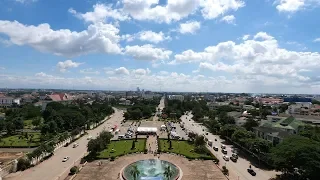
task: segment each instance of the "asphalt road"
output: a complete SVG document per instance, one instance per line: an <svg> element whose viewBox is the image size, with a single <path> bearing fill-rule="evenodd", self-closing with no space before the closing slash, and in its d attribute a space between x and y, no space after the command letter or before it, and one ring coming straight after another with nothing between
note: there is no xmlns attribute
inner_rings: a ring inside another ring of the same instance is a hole
<svg viewBox="0 0 320 180"><path fill-rule="evenodd" d="M63 147L56 151L52 157L36 166L22 172L18 172L14 174L11 174L3 179L7 180L55 180L62 179L62 175L69 172L70 168L73 166L76 161L81 159L87 151L87 145L88 141L87 139L88 135L87 135L76 141L80 145L74 149L71 144L67 147ZM120 125L120 123L123 119L122 111L116 109L114 113L111 118L98 127L92 130L87 131L94 139L97 135L97 133L101 132L105 128L106 130L111 129L108 127L113 127L115 124ZM67 156L71 158L66 162L62 162L62 159Z"/></svg>
<svg viewBox="0 0 320 180"><path fill-rule="evenodd" d="M231 161L226 161L223 159L223 155L221 151L221 145L224 140L220 139L219 136L214 135L210 133L207 134L209 135L204 135L209 139L207 140L212 140L213 144L213 146L212 147L216 146L220 149L218 151L214 151L213 148L212 148L208 146L208 147L213 154L218 158L220 162L219 163L220 167L224 165L229 169L229 179L232 180L267 180L276 175L276 171L271 171L263 170L258 168L253 165L247 160L241 157L239 157L237 162L235 163L230 160ZM202 135L206 133L207 132L205 127L197 123L192 120L192 114L187 114L189 115L184 115L180 118L185 124L185 128L190 131L192 131L198 134ZM227 156L231 157L232 153L231 150L233 149L232 145L226 145L227 152ZM256 176L253 176L247 172L247 168L249 168L250 164L251 164L252 169L256 172ZM205 129L205 131L202 130ZM217 139L217 141L214 140Z"/></svg>

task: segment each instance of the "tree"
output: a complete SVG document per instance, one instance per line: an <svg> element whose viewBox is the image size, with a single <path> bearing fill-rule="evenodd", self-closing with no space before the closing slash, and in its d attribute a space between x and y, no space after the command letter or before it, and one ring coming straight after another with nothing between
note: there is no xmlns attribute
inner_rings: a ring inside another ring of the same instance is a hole
<svg viewBox="0 0 320 180"><path fill-rule="evenodd" d="M274 163L275 168L283 172L283 173L292 177L293 180L297 176L303 179L309 178L310 180L314 179L318 179L320 170L320 143L305 137L295 135L286 139L271 150L271 156Z"/></svg>
<svg viewBox="0 0 320 180"><path fill-rule="evenodd" d="M132 141L132 145L131 150L134 150L135 148L135 141Z"/></svg>
<svg viewBox="0 0 320 180"><path fill-rule="evenodd" d="M37 117L32 120L32 125L35 126L39 126L41 123L41 118L39 117Z"/></svg>
<svg viewBox="0 0 320 180"><path fill-rule="evenodd" d="M171 180L170 179L173 175L173 171L170 166L166 166L165 169L164 173L163 173L167 180Z"/></svg>
<svg viewBox="0 0 320 180"><path fill-rule="evenodd" d="M195 146L204 146L206 143L204 137L205 136L200 135L202 136L199 136L197 135L194 142Z"/></svg>
<svg viewBox="0 0 320 180"><path fill-rule="evenodd" d="M20 158L18 161L17 166L17 170L20 171L24 171L25 169L29 168L31 164L29 160L24 158Z"/></svg>
<svg viewBox="0 0 320 180"><path fill-rule="evenodd" d="M225 167L227 166L222 166L222 171L224 175L229 175L229 172L227 168Z"/></svg>
<svg viewBox="0 0 320 180"><path fill-rule="evenodd" d="M140 172L137 165L133 165L135 166L132 166L132 168L130 172L130 173L133 178L133 180L138 180L138 178L140 174Z"/></svg>
<svg viewBox="0 0 320 180"><path fill-rule="evenodd" d="M253 127L256 127L260 124L258 122L251 117L247 119L243 126L246 130L251 131L253 131Z"/></svg>

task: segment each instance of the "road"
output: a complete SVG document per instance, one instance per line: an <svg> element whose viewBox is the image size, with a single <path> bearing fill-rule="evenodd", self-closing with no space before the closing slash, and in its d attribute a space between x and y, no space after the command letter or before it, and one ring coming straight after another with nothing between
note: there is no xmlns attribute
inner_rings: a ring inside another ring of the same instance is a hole
<svg viewBox="0 0 320 180"><path fill-rule="evenodd" d="M153 121L157 121L159 117L156 115L159 114L161 115L161 113L165 106L164 102L165 98L166 97L162 97L158 106L156 110L156 112L153 118ZM157 110L160 109L160 111Z"/></svg>
<svg viewBox="0 0 320 180"><path fill-rule="evenodd" d="M239 157L237 162L235 163L230 160L231 161L226 161L223 159L223 155L221 151L221 145L224 140L220 139L219 136L214 135L210 133L207 134L209 135L205 135L208 140L212 140L213 143L213 147L216 146L219 148L219 151L214 151L213 148L208 147L210 150L219 160L220 168L224 165L229 169L229 179L232 180L257 180L255 179L263 180L267 180L271 178L271 177L275 177L276 173L275 171L268 171L260 169L254 166L247 160L241 157ZM202 135L206 133L207 131L205 127L197 123L192 120L192 114L190 113L187 115L183 115L181 118L182 122L184 122L185 127L188 131L192 131L197 134ZM226 145L227 152L227 156L231 157L232 153L231 150L233 149L232 145ZM247 169L250 165L257 175L255 177L250 175L247 171ZM202 130L205 129L205 131ZM217 141L214 140L217 139Z"/></svg>
<svg viewBox="0 0 320 180"><path fill-rule="evenodd" d="M66 172L68 173L70 169L74 164L78 160L82 158L87 151L87 135L75 141L80 145L74 149L71 144L67 147L63 147L56 151L52 157L36 166L22 172L18 172L14 174L11 174L3 179L7 180L53 180L64 179L62 177ZM115 109L115 112L110 119L106 121L98 127L92 130L87 131L94 139L97 135L97 133L101 132L104 128L109 129L116 124L119 125L123 118L123 111ZM66 162L62 162L62 159L67 156L71 158Z"/></svg>

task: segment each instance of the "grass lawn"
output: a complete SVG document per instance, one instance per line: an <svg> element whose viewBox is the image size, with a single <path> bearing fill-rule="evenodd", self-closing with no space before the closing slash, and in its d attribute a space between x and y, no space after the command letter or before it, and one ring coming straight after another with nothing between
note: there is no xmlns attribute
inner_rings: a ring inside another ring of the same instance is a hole
<svg viewBox="0 0 320 180"><path fill-rule="evenodd" d="M159 139L159 146L162 152L171 152L176 154L180 154L186 156L187 158L194 159L213 159L213 157L212 155L204 154L199 154L195 152L194 151L195 146L191 143L187 141L171 140L172 142L172 149L169 150L169 141L168 143L167 139Z"/></svg>
<svg viewBox="0 0 320 180"><path fill-rule="evenodd" d="M33 134L32 142L30 144L28 140L28 139L25 138L24 135L15 135L7 137L1 138L0 145L0 147L21 147L38 146L40 143L40 133L28 133L30 139L30 135ZM20 139L18 138L21 137Z"/></svg>
<svg viewBox="0 0 320 180"><path fill-rule="evenodd" d="M137 143L136 141L135 144L135 149L131 150L133 140L129 139L131 140L110 141L112 142L108 145L107 149L104 150L99 153L98 158L106 158L115 157L127 154L128 153L140 152L144 152L145 147L146 143L146 139L138 139ZM114 151L111 150L114 149Z"/></svg>

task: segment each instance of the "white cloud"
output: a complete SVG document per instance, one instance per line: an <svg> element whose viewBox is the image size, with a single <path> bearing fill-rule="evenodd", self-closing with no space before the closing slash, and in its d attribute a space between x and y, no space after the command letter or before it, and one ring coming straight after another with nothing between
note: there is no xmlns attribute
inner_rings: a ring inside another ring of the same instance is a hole
<svg viewBox="0 0 320 180"><path fill-rule="evenodd" d="M243 39L244 41L248 39L249 39L250 35L245 35L242 37L242 41Z"/></svg>
<svg viewBox="0 0 320 180"><path fill-rule="evenodd" d="M114 72L115 74L120 75L129 75L130 74L129 70L124 67L121 67L114 70Z"/></svg>
<svg viewBox="0 0 320 180"><path fill-rule="evenodd" d="M5 70L6 68L5 67L1 67L0 65L0 70Z"/></svg>
<svg viewBox="0 0 320 180"><path fill-rule="evenodd" d="M237 44L233 41L221 42L214 46L210 46L206 48L201 52L195 52L191 49L175 55L175 59L170 63L189 63L200 62L198 69L193 72L198 73L206 69L215 72L219 71L223 73L228 73L239 79L251 81L253 83L258 81L262 83L265 82L270 84L273 81L278 84L288 84L292 83L295 86L309 85L319 80L311 75L306 76L305 74L300 74L303 72L316 72L320 64L318 60L320 57L320 53L316 52L306 52L290 51L279 47L278 41L270 35L264 32L260 32L255 35L253 40L244 40L244 43Z"/></svg>
<svg viewBox="0 0 320 180"><path fill-rule="evenodd" d="M120 38L119 34L119 29L114 26L110 24L98 23L89 25L88 29L80 32L75 32L68 29L52 30L49 24L41 24L37 26L30 25L24 25L16 21L6 21L0 20L0 32L6 35L10 38L10 42L16 45L22 46L23 45L28 45L39 51L43 52L47 52L62 56L71 57L92 53L104 53L117 54L121 53L121 49L119 44Z"/></svg>
<svg viewBox="0 0 320 180"><path fill-rule="evenodd" d="M196 21L188 21L190 22L182 23L180 25L179 32L183 34L189 33L193 34L198 30L199 30L201 26L200 22Z"/></svg>
<svg viewBox="0 0 320 180"><path fill-rule="evenodd" d="M225 17L221 18L221 21L225 22L229 24L235 24L235 19L234 15L226 15L228 16L223 16Z"/></svg>
<svg viewBox="0 0 320 180"><path fill-rule="evenodd" d="M221 15L225 14L227 12L232 10L235 11L245 6L245 2L241 0L202 0L201 3L202 10L201 11L205 19L212 19L216 18Z"/></svg>
<svg viewBox="0 0 320 180"><path fill-rule="evenodd" d="M320 42L320 38L316 38L315 40L314 38L314 42Z"/></svg>
<svg viewBox="0 0 320 180"><path fill-rule="evenodd" d="M142 31L135 34L126 34L121 36L122 41L123 40L126 40L127 42L131 42L135 40L135 39L139 39L140 41L153 43L156 44L163 41L170 40L171 40L171 37L169 36L165 36L165 34L161 31L157 33L158 32L154 32L149 30L147 31Z"/></svg>
<svg viewBox="0 0 320 180"><path fill-rule="evenodd" d="M151 73L152 72L148 69L150 68L144 69L140 69L142 68L138 69L134 69L132 72L134 75L141 76L147 75Z"/></svg>
<svg viewBox="0 0 320 180"><path fill-rule="evenodd" d="M172 51L167 50L160 48L156 48L152 45L148 44L140 46L137 45L133 46L126 46L124 52L125 55L132 56L134 59L139 60L147 60L151 61L162 60L167 60L169 59L171 54L172 54Z"/></svg>
<svg viewBox="0 0 320 180"><path fill-rule="evenodd" d="M274 3L276 5L276 9L280 12L294 13L295 12L300 11L309 7L319 6L320 5L320 1L318 0L275 0Z"/></svg>
<svg viewBox="0 0 320 180"><path fill-rule="evenodd" d="M79 13L77 11L72 8L69 9L69 12L77 17L77 18L82 19L86 22L90 22L94 23L101 22L105 22L106 18L110 18L121 21L129 20L130 19L127 15L123 13L121 9L114 9L113 10L112 5L98 4L97 4L93 6L93 12Z"/></svg>
<svg viewBox="0 0 320 180"><path fill-rule="evenodd" d="M275 3L278 4L276 7L278 11L283 12L294 12L299 10L305 6L305 1L308 1L306 0L276 0Z"/></svg>
<svg viewBox="0 0 320 180"><path fill-rule="evenodd" d="M141 20L149 20L161 23L165 22L166 23L170 23L173 21L178 21L189 16L189 15L194 13L197 9L200 3L200 0L168 0L166 5L159 5L159 0L120 0L123 5L123 11L131 15L134 19Z"/></svg>
<svg viewBox="0 0 320 180"><path fill-rule="evenodd" d="M79 66L84 63L80 63L74 62L71 60L67 60L63 62L58 62L57 67L58 68L60 72L66 72L68 69L73 68L79 67Z"/></svg>
<svg viewBox="0 0 320 180"><path fill-rule="evenodd" d="M84 69L80 70L80 73L85 74L96 74L96 75L101 73L98 71L96 71L92 68L86 68L88 69Z"/></svg>
<svg viewBox="0 0 320 180"><path fill-rule="evenodd" d="M14 0L17 2L22 4L29 3L33 3L39 1L37 0Z"/></svg>
<svg viewBox="0 0 320 180"><path fill-rule="evenodd" d="M269 35L265 32L260 32L258 33L254 36L254 39L271 40L275 38Z"/></svg>
<svg viewBox="0 0 320 180"><path fill-rule="evenodd" d="M166 40L170 39L170 37L168 36L166 37L163 32L159 31L161 32L157 33L152 31L143 31L139 33L139 39L142 41L148 41L154 43L158 43L163 41Z"/></svg>

